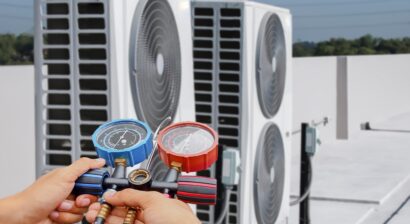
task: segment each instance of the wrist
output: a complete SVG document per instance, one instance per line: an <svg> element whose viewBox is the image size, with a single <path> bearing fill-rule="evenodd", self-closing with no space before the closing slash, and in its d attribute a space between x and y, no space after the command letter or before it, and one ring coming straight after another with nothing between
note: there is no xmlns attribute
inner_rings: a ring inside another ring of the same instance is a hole
<svg viewBox="0 0 410 224"><path fill-rule="evenodd" d="M24 209L22 198L20 197L20 193L15 195L11 196L0 200L0 223L23 223L21 219L21 218L25 216L20 212L25 210Z"/></svg>

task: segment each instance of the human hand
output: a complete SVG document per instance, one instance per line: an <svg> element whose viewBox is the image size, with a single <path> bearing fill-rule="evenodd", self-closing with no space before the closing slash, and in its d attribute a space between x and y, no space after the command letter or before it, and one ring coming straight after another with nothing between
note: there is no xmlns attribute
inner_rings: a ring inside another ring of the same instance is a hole
<svg viewBox="0 0 410 224"><path fill-rule="evenodd" d="M101 168L106 162L102 159L97 159L81 158L68 167L56 169L38 179L35 183L22 192L0 201L0 208L8 208L8 214L3 214L0 211L0 222L5 221L9 223L73 223L81 221L89 205L97 200L97 196L87 195L80 195L76 199L74 195L70 195L74 187L76 179L84 173L91 169ZM1 218L8 217L4 220Z"/></svg>
<svg viewBox="0 0 410 224"><path fill-rule="evenodd" d="M157 192L148 192L129 189L124 190L113 194L108 193L104 195L105 200L114 207L110 215L106 220L106 224L112 224L123 223L125 217L127 212L125 206L133 208L137 210L137 215L135 224L143 223L148 224L161 224L165 223L170 224L183 224L185 223L190 224L201 223L187 204L179 200L167 198L164 195ZM96 217L100 208L100 203L95 203L90 206L86 216L87 221L92 223L96 218Z"/></svg>

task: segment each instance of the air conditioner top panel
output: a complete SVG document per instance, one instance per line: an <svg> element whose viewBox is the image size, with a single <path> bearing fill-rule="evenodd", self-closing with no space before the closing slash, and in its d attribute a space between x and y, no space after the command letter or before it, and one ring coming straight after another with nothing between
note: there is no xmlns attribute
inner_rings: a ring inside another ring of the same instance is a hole
<svg viewBox="0 0 410 224"><path fill-rule="evenodd" d="M221 4L226 3L231 3L229 4L236 3L243 4L247 6L250 6L256 8L260 8L265 10L272 11L280 12L290 14L290 10L288 9L276 6L273 5L259 0L253 1L255 0L225 0L221 1L209 0L192 0L192 2L202 2L217 3Z"/></svg>

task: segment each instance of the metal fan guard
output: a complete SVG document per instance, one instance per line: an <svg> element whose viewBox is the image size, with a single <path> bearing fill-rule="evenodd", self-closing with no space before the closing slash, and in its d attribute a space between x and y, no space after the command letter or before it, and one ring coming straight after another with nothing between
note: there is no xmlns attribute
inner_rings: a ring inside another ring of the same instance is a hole
<svg viewBox="0 0 410 224"><path fill-rule="evenodd" d="M134 14L130 40L130 71L131 89L136 113L139 119L147 122L151 129L155 130L162 121L168 116L175 117L179 100L181 81L181 58L179 38L177 27L173 13L169 3L165 0L146 0L139 3Z"/></svg>
<svg viewBox="0 0 410 224"><path fill-rule="evenodd" d="M153 158L152 165L150 169L150 173L153 175L152 178L153 180L157 180L161 181L164 179L169 168L164 164L159 155L157 151Z"/></svg>
<svg viewBox="0 0 410 224"><path fill-rule="evenodd" d="M281 105L285 86L286 70L286 48L283 27L279 17L276 14L268 13L264 17L260 26L258 35L258 39L256 57L256 69L257 89L259 102L262 112L266 118L271 118L276 115Z"/></svg>
<svg viewBox="0 0 410 224"><path fill-rule="evenodd" d="M255 212L258 223L265 224L275 223L279 215L283 196L284 186L285 165L284 148L282 137L278 126L272 123L268 123L264 128L260 137L255 159L254 178L254 202ZM272 171L274 171L274 175L272 178Z"/></svg>

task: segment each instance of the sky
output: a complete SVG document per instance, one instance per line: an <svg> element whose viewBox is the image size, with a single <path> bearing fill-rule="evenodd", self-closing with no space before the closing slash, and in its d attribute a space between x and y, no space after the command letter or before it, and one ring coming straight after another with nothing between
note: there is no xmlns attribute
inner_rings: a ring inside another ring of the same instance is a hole
<svg viewBox="0 0 410 224"><path fill-rule="evenodd" d="M368 34L379 37L389 38L410 37L410 0L257 0L259 1L290 9L293 16L293 37L294 41L318 41L327 40L332 37L355 38ZM33 4L34 0L0 0L0 33L12 33L33 32Z"/></svg>

